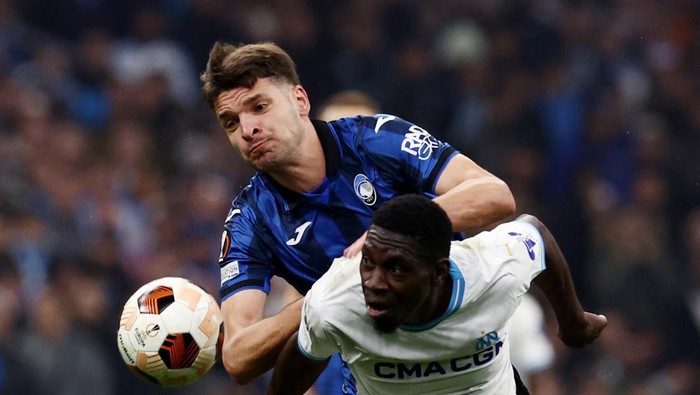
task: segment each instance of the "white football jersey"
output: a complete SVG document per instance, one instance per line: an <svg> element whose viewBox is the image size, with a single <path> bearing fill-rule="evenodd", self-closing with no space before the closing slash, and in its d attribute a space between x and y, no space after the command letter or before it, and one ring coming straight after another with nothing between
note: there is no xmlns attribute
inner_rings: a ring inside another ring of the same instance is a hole
<svg viewBox="0 0 700 395"><path fill-rule="evenodd" d="M518 371L524 383L528 384L531 375L542 371L551 367L555 361L555 353L554 348L546 332L544 312L536 298L527 292L523 297L512 318L510 334L510 346L512 363Z"/></svg>
<svg viewBox="0 0 700 395"><path fill-rule="evenodd" d="M459 242L453 242L450 255L453 286L451 301L446 311L435 320L419 325L402 325L394 333L386 334L377 331L368 315L362 291L359 269L360 255L352 260L337 258L326 274L314 284L305 299L298 339L299 348L310 358L324 359L337 352L341 354L355 377L359 394L515 394L515 382L509 354L508 330L511 317L533 278L545 268L543 240L537 229L529 223L515 221L500 225L493 230Z"/></svg>

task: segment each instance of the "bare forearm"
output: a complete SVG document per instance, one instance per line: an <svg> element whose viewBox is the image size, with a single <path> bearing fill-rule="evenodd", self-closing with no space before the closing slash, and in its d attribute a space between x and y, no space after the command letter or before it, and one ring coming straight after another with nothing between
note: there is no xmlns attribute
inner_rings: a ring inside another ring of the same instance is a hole
<svg viewBox="0 0 700 395"><path fill-rule="evenodd" d="M289 338L298 330L303 299L292 303L276 315L262 320L245 328L239 329L230 339L226 339L223 349L223 360L225 368L239 384L245 384L258 377L273 367L281 351Z"/></svg>
<svg viewBox="0 0 700 395"><path fill-rule="evenodd" d="M552 307L559 323L583 322L583 310L579 302L566 260L558 244L553 236L547 228L534 217L526 215L519 218L522 219L527 219L536 226L542 235L545 247L545 257L547 268L539 275L534 280L535 284L541 289Z"/></svg>
<svg viewBox="0 0 700 395"><path fill-rule="evenodd" d="M511 191L505 183L495 178L484 178L466 181L458 185L434 199L447 213L453 225L453 229L457 232L472 232L482 230L487 226L507 219L515 213L515 203Z"/></svg>
<svg viewBox="0 0 700 395"><path fill-rule="evenodd" d="M559 329L558 334L562 341L570 347L582 347L594 341L601 333L607 325L607 320L605 316L584 311L576 294L566 260L560 249L558 244L546 226L534 217L529 215L525 215L518 218L531 223L540 230L545 246L545 256L547 267L534 281L546 296L555 313Z"/></svg>
<svg viewBox="0 0 700 395"><path fill-rule="evenodd" d="M570 273L558 245L554 245L546 249L546 253L547 269L535 278L534 282L543 292L555 313L560 326L565 323L583 322L583 310L578 299ZM544 241L551 246L551 242Z"/></svg>
<svg viewBox="0 0 700 395"><path fill-rule="evenodd" d="M312 360L302 355L297 346L297 335L295 334L289 339L276 364L274 372L267 391L267 395L288 395L303 394L310 388L327 365L329 360L319 361Z"/></svg>

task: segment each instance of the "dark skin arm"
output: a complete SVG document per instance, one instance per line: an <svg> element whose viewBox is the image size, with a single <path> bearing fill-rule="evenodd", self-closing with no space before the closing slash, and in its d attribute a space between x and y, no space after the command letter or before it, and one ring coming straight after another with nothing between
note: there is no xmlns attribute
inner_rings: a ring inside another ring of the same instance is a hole
<svg viewBox="0 0 700 395"><path fill-rule="evenodd" d="M519 216L518 220L530 223L537 228L543 237L545 248L545 256L547 268L534 279L534 283L541 289L552 307L556 316L559 328L557 334L566 345L577 348L582 347L594 341L600 334L607 324L607 320L605 316L584 311L577 297L565 257L554 237L545 225L534 216L528 214Z"/></svg>
<svg viewBox="0 0 700 395"><path fill-rule="evenodd" d="M313 384L326 367L330 358L320 361L311 359L302 354L297 344L297 334L295 333L289 340L285 346L278 359L267 391L268 395L279 394L289 395L304 394Z"/></svg>

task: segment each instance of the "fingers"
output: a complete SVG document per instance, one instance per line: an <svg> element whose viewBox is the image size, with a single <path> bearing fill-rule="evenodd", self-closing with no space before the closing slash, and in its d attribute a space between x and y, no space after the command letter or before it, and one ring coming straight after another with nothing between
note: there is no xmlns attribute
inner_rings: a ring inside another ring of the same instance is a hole
<svg viewBox="0 0 700 395"><path fill-rule="evenodd" d="M343 257L350 259L356 256L361 250L361 244L358 248L357 243L357 241L350 246L345 249L343 253Z"/></svg>
<svg viewBox="0 0 700 395"><path fill-rule="evenodd" d="M606 316L602 314L598 314L600 315L596 315L601 319L602 324L603 322L603 327L607 326L607 321L608 323Z"/></svg>
<svg viewBox="0 0 700 395"><path fill-rule="evenodd" d="M591 343L597 339L608 324L607 318L601 314L601 315L585 312L584 314L586 322L585 326L575 327L560 327L557 334L564 343L570 347L579 348Z"/></svg>
<svg viewBox="0 0 700 395"><path fill-rule="evenodd" d="M348 258L348 259L353 258L358 254L361 252L366 236L366 231L359 239L354 242L344 250L343 255L343 257Z"/></svg>
<svg viewBox="0 0 700 395"><path fill-rule="evenodd" d="M596 315L597 321L593 327L593 340L598 337L599 337L602 331L604 330L608 323L607 319L604 315L600 314L601 315Z"/></svg>

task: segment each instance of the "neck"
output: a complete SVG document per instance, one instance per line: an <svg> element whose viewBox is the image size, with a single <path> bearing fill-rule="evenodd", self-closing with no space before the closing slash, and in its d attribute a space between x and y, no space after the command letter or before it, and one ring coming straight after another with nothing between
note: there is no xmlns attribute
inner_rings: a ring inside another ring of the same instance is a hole
<svg viewBox="0 0 700 395"><path fill-rule="evenodd" d="M448 275L444 283L436 289L434 306L433 313L429 319L430 320L435 319L444 313L447 309L449 305L452 295L453 282L452 277Z"/></svg>
<svg viewBox="0 0 700 395"><path fill-rule="evenodd" d="M435 287L424 303L422 305L410 319L406 321L407 324L414 325L418 325L426 323L438 318L448 309L452 294L453 282L451 276L448 276L444 282L440 285Z"/></svg>
<svg viewBox="0 0 700 395"><path fill-rule="evenodd" d="M268 175L276 181L280 185L294 192L302 193L312 191L322 183L326 175L326 161L323 149L313 124L308 119L304 126L304 132L300 140L296 151L297 155L293 163L288 163L282 166L279 170L269 172Z"/></svg>

